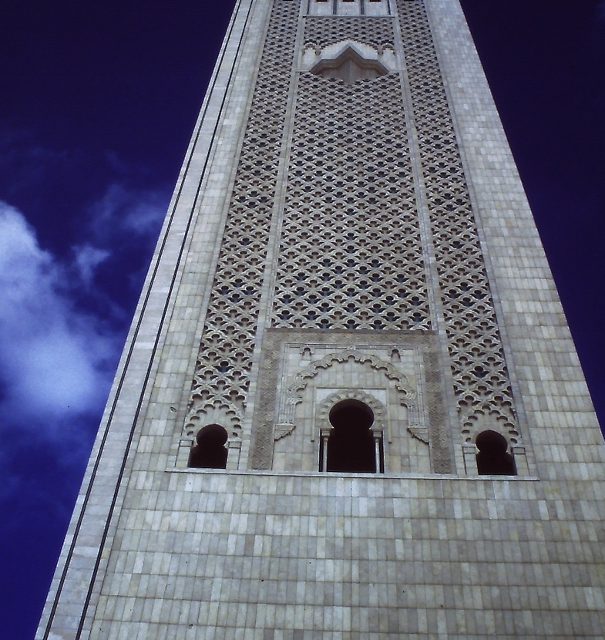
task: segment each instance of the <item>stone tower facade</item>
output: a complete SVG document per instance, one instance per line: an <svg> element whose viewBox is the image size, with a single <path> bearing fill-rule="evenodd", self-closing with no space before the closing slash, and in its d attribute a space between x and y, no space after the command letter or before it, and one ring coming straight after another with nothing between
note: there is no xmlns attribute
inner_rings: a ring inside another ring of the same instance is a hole
<svg viewBox="0 0 605 640"><path fill-rule="evenodd" d="M238 0L171 204L97 439L37 636L38 640L111 639L385 640L389 638L602 638L605 627L605 506L605 448L545 257L499 119L457 0Z"/></svg>

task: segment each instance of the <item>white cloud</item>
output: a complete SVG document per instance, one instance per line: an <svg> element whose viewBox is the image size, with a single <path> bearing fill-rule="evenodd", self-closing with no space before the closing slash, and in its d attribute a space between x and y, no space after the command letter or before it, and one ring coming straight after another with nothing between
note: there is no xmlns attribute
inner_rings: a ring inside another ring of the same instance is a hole
<svg viewBox="0 0 605 640"><path fill-rule="evenodd" d="M103 196L88 209L87 243L74 247L75 260L73 267L78 277L94 295L92 284L98 267L107 261L122 259L125 254L130 253L135 245L141 253L150 252L155 242L164 217L169 196L167 192L161 189L149 190L130 189L120 184L113 184L108 187ZM126 275L127 280L133 288L137 288L143 280L148 265L143 265Z"/></svg>
<svg viewBox="0 0 605 640"><path fill-rule="evenodd" d="M86 414L100 409L112 377L107 364L115 361L119 348L114 337L104 333L98 320L77 310L70 300L66 272L51 254L39 247L34 232L20 212L0 201L0 335L0 379L4 387L1 408L4 415L22 415L22 420L40 432L41 427L48 437L66 417ZM80 269L85 279L106 256L95 250L85 249L80 252Z"/></svg>
<svg viewBox="0 0 605 640"><path fill-rule="evenodd" d="M75 259L76 266L80 277L87 286L91 285L96 269L100 264L110 257L111 252L105 249L100 249L88 244L74 247Z"/></svg>
<svg viewBox="0 0 605 640"><path fill-rule="evenodd" d="M167 197L165 192L158 190L131 190L119 184L112 184L106 191L103 197L90 208L91 227L97 243L102 245L118 235L132 236L133 233L140 239L146 236L154 240L157 236L157 232L165 214Z"/></svg>
<svg viewBox="0 0 605 640"><path fill-rule="evenodd" d="M157 202L157 197L154 193L153 196L146 201L137 203L129 209L124 220L124 225L126 229L131 230L140 236L144 236L152 234L155 239L159 225L163 219L165 214L165 205L161 202Z"/></svg>

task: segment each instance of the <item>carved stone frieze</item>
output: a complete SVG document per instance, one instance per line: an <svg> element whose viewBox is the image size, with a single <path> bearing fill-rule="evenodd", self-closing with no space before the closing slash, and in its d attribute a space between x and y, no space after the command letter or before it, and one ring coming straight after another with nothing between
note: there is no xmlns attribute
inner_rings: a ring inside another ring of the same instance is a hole
<svg viewBox="0 0 605 640"><path fill-rule="evenodd" d="M246 403L254 342L256 334L262 283L265 271L267 246L272 215L286 114L291 71L293 63L299 5L297 0L274 3L272 10L231 199L194 376L190 400L190 409L184 431L191 431L207 411L217 408L230 412L230 427L238 430Z"/></svg>
<svg viewBox="0 0 605 640"><path fill-rule="evenodd" d="M464 442L471 442L478 424L485 416L490 427L503 433L514 446L520 439L510 381L484 259L451 113L424 5L419 1L397 0L408 79L413 106L413 118L417 129L422 173L429 216L451 366L461 425L461 434Z"/></svg>
<svg viewBox="0 0 605 640"><path fill-rule="evenodd" d="M286 193L277 267L271 326L289 328L402 330L431 328L422 239L420 231L401 83L398 73L348 84L339 78L324 78L303 71L299 77ZM352 35L343 29L340 37Z"/></svg>
<svg viewBox="0 0 605 640"><path fill-rule="evenodd" d="M365 403L375 412L376 428L384 432L387 446L386 472L427 472L448 473L452 472L450 430L444 409L444 389L437 363L436 337L432 331L334 331L268 329L263 343L256 406L253 422L252 467L259 469L275 468L273 460L276 454L281 461L277 467L288 465L299 470L317 470L318 440L319 430L331 427L327 418L331 405L343 399L355 399ZM420 461L426 459L426 468Z"/></svg>

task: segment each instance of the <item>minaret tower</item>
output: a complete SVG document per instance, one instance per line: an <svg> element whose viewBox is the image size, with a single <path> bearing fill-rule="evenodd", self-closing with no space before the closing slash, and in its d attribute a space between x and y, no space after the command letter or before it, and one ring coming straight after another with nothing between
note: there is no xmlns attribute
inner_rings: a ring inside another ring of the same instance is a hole
<svg viewBox="0 0 605 640"><path fill-rule="evenodd" d="M605 448L571 338L522 187L458 0L238 0L161 234L98 435L36 638L40 640L123 639L386 640L392 638L602 638L605 627L605 506Z"/></svg>

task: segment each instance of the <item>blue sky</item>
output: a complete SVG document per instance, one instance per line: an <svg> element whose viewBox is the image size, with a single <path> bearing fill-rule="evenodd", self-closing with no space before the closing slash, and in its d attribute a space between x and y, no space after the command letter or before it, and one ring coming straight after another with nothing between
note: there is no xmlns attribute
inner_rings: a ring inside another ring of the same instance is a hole
<svg viewBox="0 0 605 640"><path fill-rule="evenodd" d="M0 28L0 334L0 483L2 570L0 574L0 639L29 640L34 632L109 387L159 229L233 3L214 0L5 0ZM462 0L483 61L545 245L599 413L605 423L605 304L602 299L605 268L605 2L580 0Z"/></svg>

